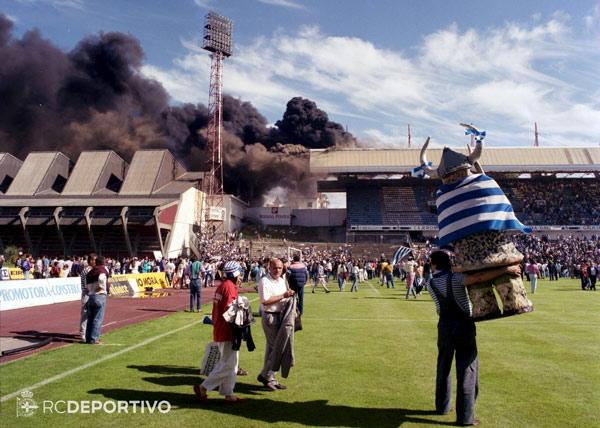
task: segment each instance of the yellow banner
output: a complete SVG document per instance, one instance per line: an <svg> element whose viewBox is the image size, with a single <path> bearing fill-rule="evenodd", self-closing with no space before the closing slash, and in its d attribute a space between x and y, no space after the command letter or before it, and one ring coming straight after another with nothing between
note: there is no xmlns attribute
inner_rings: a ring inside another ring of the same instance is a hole
<svg viewBox="0 0 600 428"><path fill-rule="evenodd" d="M22 269L18 268L8 268L10 280L21 280L25 279ZM30 272L30 278L34 279L33 278L33 275L31 271Z"/></svg>
<svg viewBox="0 0 600 428"><path fill-rule="evenodd" d="M151 273L135 274L125 275L131 278L135 279L136 285L139 293L143 293L147 291L151 291L159 289L170 288L170 286L167 280L165 272L159 272L157 273Z"/></svg>
<svg viewBox="0 0 600 428"><path fill-rule="evenodd" d="M136 296L141 297L144 293L151 292L171 287L167 280L165 273L156 273L131 274L117 275L113 275L110 280L111 295L120 296Z"/></svg>

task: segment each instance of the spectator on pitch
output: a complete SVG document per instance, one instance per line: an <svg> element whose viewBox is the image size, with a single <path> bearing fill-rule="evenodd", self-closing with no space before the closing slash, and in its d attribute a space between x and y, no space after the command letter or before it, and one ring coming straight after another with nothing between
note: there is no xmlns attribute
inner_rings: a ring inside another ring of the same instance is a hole
<svg viewBox="0 0 600 428"><path fill-rule="evenodd" d="M417 296L414 286L416 274L416 270L419 264L414 260L413 256L409 256L406 262L403 263L403 269L406 274L406 280L407 290L405 298L408 300L411 292L416 300Z"/></svg>
<svg viewBox="0 0 600 428"><path fill-rule="evenodd" d="M201 274L201 263L197 260L195 256L192 256L190 268L190 312L193 312L194 308L194 299L196 302L196 308L197 312L202 312L202 306L201 299L202 295Z"/></svg>
<svg viewBox="0 0 600 428"><path fill-rule="evenodd" d="M538 265L534 259L532 259L526 268L526 272L529 278L531 285L531 293L534 294L537 288L537 281L540 276L540 270L538 266Z"/></svg>
<svg viewBox="0 0 600 428"><path fill-rule="evenodd" d="M288 277L287 277L290 288L296 293L298 301L298 310L301 316L303 313L304 287L308 281L309 274L306 265L300 261L300 254L295 254L292 259L293 261L288 270Z"/></svg>
<svg viewBox="0 0 600 428"><path fill-rule="evenodd" d="M257 380L271 390L286 389L284 385L280 384L276 378L276 373L272 370L273 364L276 358L275 351L276 342L280 328L282 324L282 312L288 299L295 294L293 290L287 290L285 280L280 276L283 269L283 264L281 260L277 258L272 258L269 263L269 274L261 279L258 284L258 289L261 305L262 321L262 325L266 340L266 344L264 364L260 374L258 375Z"/></svg>
<svg viewBox="0 0 600 428"><path fill-rule="evenodd" d="M233 350L233 333L232 328L223 316L231 304L238 296L237 287L241 286L242 274L239 262L231 261L225 264L224 271L225 280L215 290L212 313L213 329L213 339L219 349L220 359L208 376L200 385L195 385L193 389L195 394L202 403L208 402L208 392L218 387L220 394L225 396L225 401L229 403L240 403L245 400L234 395L234 390L239 360L239 350Z"/></svg>
<svg viewBox="0 0 600 428"><path fill-rule="evenodd" d="M580 276L581 286L582 290L587 290L585 289L589 288L590 283L588 269L588 265L585 261L581 263L580 268Z"/></svg>
<svg viewBox="0 0 600 428"><path fill-rule="evenodd" d="M96 257L96 265L86 274L86 281L89 298L87 303L88 311L88 320L86 330L86 343L93 344L101 344L100 339L101 329L105 313L107 295L108 291L108 283L109 273L104 264L104 257Z"/></svg>
<svg viewBox="0 0 600 428"><path fill-rule="evenodd" d="M461 426L478 425L479 421L475 417L475 403L478 393L478 358L476 342L476 331L475 324L472 318L472 306L467 294L466 285L483 282L503 274L520 275L520 266L503 267L466 276L451 271L450 257L446 252L439 250L430 254L433 275L428 288L439 316L437 341L438 347L435 402L437 414L448 414L451 410L451 396L452 392L451 377L452 359L456 359L457 382L456 405L457 424Z"/></svg>
<svg viewBox="0 0 600 428"><path fill-rule="evenodd" d="M589 262L588 260L588 275L590 282L590 290L596 291L596 284L598 273L598 268L599 268L598 264L590 260Z"/></svg>
<svg viewBox="0 0 600 428"><path fill-rule="evenodd" d="M390 288L390 284L391 284L391 288L395 288L393 273L393 265L388 261L390 260L386 259L382 261L381 266L381 273L384 281L386 285L386 288Z"/></svg>
<svg viewBox="0 0 600 428"><path fill-rule="evenodd" d="M339 291L342 293L345 287L345 284L347 272L346 263L345 265L344 260L342 260L338 262L337 270L336 274L338 283ZM313 291L314 293L314 289L313 287Z"/></svg>
<svg viewBox="0 0 600 428"><path fill-rule="evenodd" d="M312 293L316 293L315 292L316 287L320 285L322 286L326 293L327 293L331 292L329 291L326 285L326 281L324 268L323 263L318 263L316 267L317 271L316 279L314 283L313 284ZM340 289L340 291L343 291L343 285Z"/></svg>
<svg viewBox="0 0 600 428"><path fill-rule="evenodd" d="M360 272L360 270L358 266L358 262L355 260L353 260L351 269L350 278L352 282L351 288L350 292L358 292L358 283Z"/></svg>
<svg viewBox="0 0 600 428"><path fill-rule="evenodd" d="M79 322L80 330L80 334L82 341L86 342L86 335L88 316L88 309L87 305L89 298L89 292L88 294L86 275L95 267L97 255L93 253L88 256L87 261L87 265L82 265L80 271L81 300L80 319L80 324Z"/></svg>

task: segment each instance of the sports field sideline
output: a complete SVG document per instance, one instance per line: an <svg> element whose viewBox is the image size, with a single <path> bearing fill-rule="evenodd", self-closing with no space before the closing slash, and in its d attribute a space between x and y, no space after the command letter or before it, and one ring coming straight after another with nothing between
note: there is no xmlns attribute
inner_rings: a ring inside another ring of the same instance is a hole
<svg viewBox="0 0 600 428"><path fill-rule="evenodd" d="M204 346L211 338L211 327L201 323L202 314L181 312L112 331L103 336L104 346L77 344L41 352L0 366L0 418L2 427L162 426L250 427L271 425L280 426L406 427L452 425L455 415L438 416L433 413L436 347L436 317L433 304L427 293L416 300L404 300L404 286L388 290L372 281L360 285L359 293L336 293L337 287L331 283L332 294L306 292L303 331L297 333L295 344L296 364L285 383L288 390L272 392L257 383L256 376L263 362L264 340L259 319L252 330L258 349L250 353L243 347L240 356L241 365L250 375L239 378L236 390L248 402L235 406L224 405L216 393L212 393L213 402L207 405L197 404L191 386L199 382L198 368ZM480 364L480 390L476 414L484 427L600 427L600 293L581 291L576 280L562 280L556 284L543 280L533 298L535 313L477 324ZM169 401L169 412L128 407L128 412L60 413L44 411L43 405L62 401L80 403L89 401ZM29 390L38 407L28 416L17 417L17 399L22 400L21 390Z"/></svg>

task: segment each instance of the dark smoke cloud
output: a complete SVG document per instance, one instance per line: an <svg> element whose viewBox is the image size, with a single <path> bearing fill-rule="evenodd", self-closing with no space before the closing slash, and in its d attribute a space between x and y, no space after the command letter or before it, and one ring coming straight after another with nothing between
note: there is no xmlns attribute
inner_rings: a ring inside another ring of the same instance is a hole
<svg viewBox="0 0 600 428"><path fill-rule="evenodd" d="M287 104L287 108L282 119L276 122L281 142L291 144L298 144L303 145L311 149L321 149L336 146L352 146L356 145L356 141L350 133L346 132L340 124L330 121L326 112L319 109L313 101L299 97L294 97Z"/></svg>
<svg viewBox="0 0 600 428"><path fill-rule="evenodd" d="M203 105L186 104L179 106L170 106L167 91L157 82L141 75L144 54L138 40L128 35L112 32L89 36L80 41L71 52L65 53L43 38L37 30L29 31L19 40L11 36L13 23L0 13L0 99L3 105L0 111L0 142L2 149L23 158L32 150L57 150L66 153L74 160L82 150L113 149L129 161L136 150L150 148L169 148L188 168L207 169L208 153L206 130L209 120L207 108ZM223 99L225 182L225 190L248 200L259 202L266 192L278 185L289 190L289 197L316 192L316 180L308 172L308 149L355 145L356 141L342 126L329 120L326 113L318 108L314 102L298 97L289 101L283 117L274 128L268 128L266 119L250 103L225 95Z"/></svg>

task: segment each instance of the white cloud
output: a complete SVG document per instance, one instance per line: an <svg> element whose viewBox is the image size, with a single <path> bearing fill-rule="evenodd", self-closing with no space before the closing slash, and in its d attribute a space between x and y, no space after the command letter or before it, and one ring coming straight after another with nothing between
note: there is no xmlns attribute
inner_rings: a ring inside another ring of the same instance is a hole
<svg viewBox="0 0 600 428"><path fill-rule="evenodd" d="M72 9L83 10L85 5L85 0L17 0L19 3L28 4L38 3L42 4L46 4L51 6L57 9L70 8Z"/></svg>
<svg viewBox="0 0 600 428"><path fill-rule="evenodd" d="M295 9L304 10L305 8L306 7L296 2L289 0L257 0L261 3L288 8Z"/></svg>
<svg viewBox="0 0 600 428"><path fill-rule="evenodd" d="M201 8L208 9L210 9L212 6L213 8L213 0L194 0L194 3Z"/></svg>
<svg viewBox="0 0 600 428"><path fill-rule="evenodd" d="M600 131L600 105L595 97L599 94L596 75L600 65L600 56L595 41L575 31L568 17L560 13L545 21L536 16L531 25L508 23L501 27L486 30L460 29L455 24L426 36L420 45L412 47L410 56L399 50L383 49L366 40L354 37L329 36L316 27L302 27L295 34L281 30L269 37L259 37L247 45L237 45L233 56L224 62L224 91L250 101L273 122L282 116L287 101L296 95L310 98L327 111L333 119L343 123L350 121L351 131L362 139L384 145L397 144L398 132L406 134L399 124L410 123L414 135L430 135L439 141L464 145L464 135L456 123L467 121L488 129L489 143L531 145L533 122L537 121L544 133L542 140L556 145L575 140L596 145ZM146 65L144 73L162 82L176 101L207 103L210 58L197 41L182 41L189 54L175 61L172 68L167 70ZM357 132L358 127L366 124L366 129Z"/></svg>
<svg viewBox="0 0 600 428"><path fill-rule="evenodd" d="M5 14L5 17L11 21L15 24L17 24L19 21L18 17L9 14Z"/></svg>
<svg viewBox="0 0 600 428"><path fill-rule="evenodd" d="M598 33L600 30L600 3L597 3L592 10L589 15L587 15L583 18L584 24L589 31Z"/></svg>

